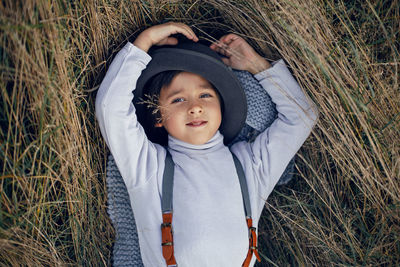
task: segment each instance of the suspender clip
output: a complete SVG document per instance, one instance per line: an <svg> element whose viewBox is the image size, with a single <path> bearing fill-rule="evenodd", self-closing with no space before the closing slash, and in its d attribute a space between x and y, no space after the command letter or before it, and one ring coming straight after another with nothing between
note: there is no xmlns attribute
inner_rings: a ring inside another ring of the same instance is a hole
<svg viewBox="0 0 400 267"><path fill-rule="evenodd" d="M161 226L162 230L164 228L171 227L171 223L162 223Z"/></svg>

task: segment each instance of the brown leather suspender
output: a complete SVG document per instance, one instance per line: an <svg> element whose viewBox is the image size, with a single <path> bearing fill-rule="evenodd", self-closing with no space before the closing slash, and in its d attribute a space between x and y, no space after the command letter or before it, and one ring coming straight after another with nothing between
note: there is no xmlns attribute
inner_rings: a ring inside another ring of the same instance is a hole
<svg viewBox="0 0 400 267"><path fill-rule="evenodd" d="M242 166L238 158L232 153L233 158L241 189L246 218L247 225L249 230L249 249L245 260L241 267L248 267L251 261L252 256L253 252L260 263L261 260L258 253L257 242L256 228L252 224L252 220L251 207L249 193L246 180L244 171Z"/></svg>
<svg viewBox="0 0 400 267"><path fill-rule="evenodd" d="M163 213L162 218L163 216L163 222L161 226L162 236L162 250L163 256L167 264L167 266L176 266L176 261L174 255L173 235L172 230L172 213Z"/></svg>
<svg viewBox="0 0 400 267"><path fill-rule="evenodd" d="M167 153L165 161L165 166L163 175L162 190L162 199L161 203L162 207L162 213L163 223L161 224L162 244L162 250L163 256L166 262L167 266L177 266L174 254L173 232L172 227L172 204L173 190L174 168L174 163L171 155L167 149Z"/></svg>
<svg viewBox="0 0 400 267"><path fill-rule="evenodd" d="M254 253L256 257L259 262L261 261L258 251L257 245L257 241L256 228L254 227L252 227L252 219L250 218L248 218L246 219L249 231L249 249L245 260L242 266L243 267L248 267L251 261L252 255Z"/></svg>
<svg viewBox="0 0 400 267"><path fill-rule="evenodd" d="M161 224L162 244L162 253L167 265L171 267L177 265L174 255L173 233L172 226L172 203L173 189L174 163L171 155L167 149L167 152L163 177L162 190L162 213L163 223ZM258 261L261 261L257 247L257 240L256 229L252 224L250 200L248 191L247 184L242 166L240 162L234 154L232 154L239 179L241 189L247 224L249 231L249 249L246 258L241 267L248 267L251 261L252 255L254 253Z"/></svg>

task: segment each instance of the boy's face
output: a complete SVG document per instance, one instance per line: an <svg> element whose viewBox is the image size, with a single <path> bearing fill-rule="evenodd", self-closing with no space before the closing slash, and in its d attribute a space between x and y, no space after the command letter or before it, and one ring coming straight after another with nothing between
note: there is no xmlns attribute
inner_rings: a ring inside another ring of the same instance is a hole
<svg viewBox="0 0 400 267"><path fill-rule="evenodd" d="M212 138L220 127L222 117L219 96L208 81L201 76L190 72L182 72L173 78L171 84L167 87L163 87L160 92L159 101L161 116L161 123L156 123L156 127L164 127L170 135L184 142L197 145L204 144Z"/></svg>

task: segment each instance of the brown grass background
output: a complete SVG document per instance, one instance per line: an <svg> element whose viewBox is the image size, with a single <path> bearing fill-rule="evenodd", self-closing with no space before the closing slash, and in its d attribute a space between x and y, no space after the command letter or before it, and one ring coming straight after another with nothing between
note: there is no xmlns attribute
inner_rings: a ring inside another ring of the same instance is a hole
<svg viewBox="0 0 400 267"><path fill-rule="evenodd" d="M4 266L109 266L114 233L106 211L105 163L108 150L102 138L94 116L94 102L97 89L113 57L128 40L132 40L146 27L170 20L188 23L202 39L219 38L223 33L234 32L243 36L268 60L283 58L306 93L317 103L320 113L319 123L298 155L296 178L289 185L277 188L267 202L260 225L260 249L264 266L357 266L396 266L400 260L400 187L399 183L400 163L400 113L399 66L400 6L397 0L337 1L310 0L232 1L119 1L93 0L89 1L3 0L0 5L0 264Z"/></svg>

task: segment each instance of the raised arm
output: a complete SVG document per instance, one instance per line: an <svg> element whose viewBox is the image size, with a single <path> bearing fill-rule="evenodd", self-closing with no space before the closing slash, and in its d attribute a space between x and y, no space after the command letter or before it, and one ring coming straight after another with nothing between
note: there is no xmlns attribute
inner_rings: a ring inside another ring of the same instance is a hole
<svg viewBox="0 0 400 267"><path fill-rule="evenodd" d="M296 153L309 135L313 127L317 120L317 110L314 104L305 95L291 74L282 60L275 62L272 66L263 58L254 51L244 39L234 34L226 34L219 41L209 46L214 50L226 56L224 63L233 68L251 72L268 93L275 104L278 112L278 116L268 129L259 135L253 143L239 143L232 146L232 151L238 156L242 163L251 162L251 166L245 166L253 169L255 179L254 183L258 184L259 192L264 199L270 194L290 160Z"/></svg>
<svg viewBox="0 0 400 267"><path fill-rule="evenodd" d="M258 175L259 181L263 186L261 192L265 198L270 194L289 162L298 151L309 135L317 120L318 114L317 110L313 102L307 98L287 68L283 60L279 60L270 68L254 76L268 93L275 104L278 112L278 118L264 132L259 135L253 143L247 144L247 150L252 156L252 160L254 161L255 171Z"/></svg>
<svg viewBox="0 0 400 267"><path fill-rule="evenodd" d="M121 174L129 190L143 183L154 175L156 170L156 150L153 144L148 141L143 129L138 122L136 116L134 107L132 103L134 90L138 79L142 71L151 59L149 55L131 43L127 43L123 48L116 56L110 66L105 76L97 93L96 100L96 115L102 135L113 156Z"/></svg>
<svg viewBox="0 0 400 267"><path fill-rule="evenodd" d="M141 185L156 175L159 157L156 146L148 140L142 127L138 122L135 112L135 108L132 102L134 96L133 92L140 74L144 70L151 59L147 52L151 46L168 44L173 45L177 43L177 39L169 36L172 34L180 33L197 42L198 39L191 29L187 25L180 23L167 23L148 28L139 35L133 44L128 42L116 56L109 68L96 96L96 116L98 120L101 132L113 156L121 174L127 186L128 190Z"/></svg>

